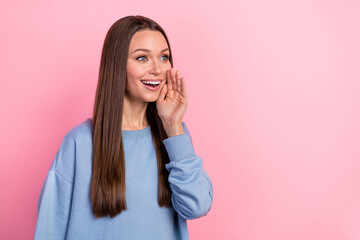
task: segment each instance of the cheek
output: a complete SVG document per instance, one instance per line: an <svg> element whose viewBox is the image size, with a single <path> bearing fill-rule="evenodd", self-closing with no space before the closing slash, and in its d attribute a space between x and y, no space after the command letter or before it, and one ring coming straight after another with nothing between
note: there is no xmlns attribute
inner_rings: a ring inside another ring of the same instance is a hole
<svg viewBox="0 0 360 240"><path fill-rule="evenodd" d="M143 67L139 66L129 65L131 66L127 66L127 74L128 78L134 79L138 79L142 77L146 71Z"/></svg>
<svg viewBox="0 0 360 240"><path fill-rule="evenodd" d="M170 69L171 69L171 65L170 62L163 67L163 71L165 72Z"/></svg>

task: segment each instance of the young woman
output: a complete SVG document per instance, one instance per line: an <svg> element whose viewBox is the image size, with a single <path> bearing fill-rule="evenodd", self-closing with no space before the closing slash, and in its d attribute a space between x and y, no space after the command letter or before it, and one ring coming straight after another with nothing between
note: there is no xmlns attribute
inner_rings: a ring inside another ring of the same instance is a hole
<svg viewBox="0 0 360 240"><path fill-rule="evenodd" d="M124 17L113 24L106 35L103 47L93 115L67 132L55 157L41 190L38 203L35 239L123 239L156 240L185 239L189 238L186 220L197 218L207 215L212 205L213 189L209 175L203 170L201 158L195 154L191 137L188 128L182 120L188 103L185 82L179 71L174 71L171 51L168 39L163 29L151 19L139 15Z"/></svg>

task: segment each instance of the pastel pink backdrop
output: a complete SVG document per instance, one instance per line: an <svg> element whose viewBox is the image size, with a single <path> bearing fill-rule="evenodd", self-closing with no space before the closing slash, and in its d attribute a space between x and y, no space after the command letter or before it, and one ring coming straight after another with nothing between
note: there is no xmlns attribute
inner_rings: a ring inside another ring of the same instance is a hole
<svg viewBox="0 0 360 240"><path fill-rule="evenodd" d="M191 131L196 152L203 158L204 168L210 175L214 189L213 207L206 217L189 221L190 239L301 240L353 240L360 239L360 72L359 68L360 58L360 10L359 1L313 1L308 0L282 1L221 1L221 4L210 1L51 1L39 0L35 1L2 1L0 52L1 83L0 90L0 147L0 239L32 239L35 230L37 201L44 179L63 138L68 130L91 116L103 40L109 27L118 19L127 15L143 15L154 19L166 30L173 50L175 69L181 69L186 80L190 104L184 119Z"/></svg>

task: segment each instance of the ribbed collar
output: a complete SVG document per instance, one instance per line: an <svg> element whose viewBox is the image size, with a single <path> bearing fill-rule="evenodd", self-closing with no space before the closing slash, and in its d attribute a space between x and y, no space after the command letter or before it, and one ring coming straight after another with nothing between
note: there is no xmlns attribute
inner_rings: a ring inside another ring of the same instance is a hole
<svg viewBox="0 0 360 240"><path fill-rule="evenodd" d="M122 134L124 139L136 139L140 138L147 137L151 136L151 130L150 125L146 127L146 128L138 130L122 130Z"/></svg>
<svg viewBox="0 0 360 240"><path fill-rule="evenodd" d="M151 136L151 131L150 124L149 126L143 129L137 130L122 130L122 135L124 139L136 139L144 137L148 137ZM92 127L92 118L88 118L87 120L89 123L90 127Z"/></svg>

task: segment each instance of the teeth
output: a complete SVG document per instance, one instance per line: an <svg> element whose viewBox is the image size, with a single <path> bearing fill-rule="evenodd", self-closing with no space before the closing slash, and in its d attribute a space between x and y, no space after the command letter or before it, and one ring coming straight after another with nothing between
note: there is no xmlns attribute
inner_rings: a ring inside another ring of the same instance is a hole
<svg viewBox="0 0 360 240"><path fill-rule="evenodd" d="M161 82L159 81L142 81L143 83L150 84L158 84Z"/></svg>

